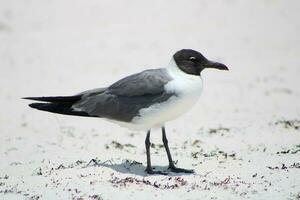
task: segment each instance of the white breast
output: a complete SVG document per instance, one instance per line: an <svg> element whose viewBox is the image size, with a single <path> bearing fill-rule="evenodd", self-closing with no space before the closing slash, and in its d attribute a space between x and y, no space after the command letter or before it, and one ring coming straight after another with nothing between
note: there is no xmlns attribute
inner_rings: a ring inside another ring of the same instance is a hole
<svg viewBox="0 0 300 200"><path fill-rule="evenodd" d="M146 130L154 127L158 127L162 126L166 122L175 119L189 110L194 106L201 94L202 90L202 80L200 76L190 75L183 72L176 66L174 66L175 62L173 59L167 69L168 73L174 79L165 85L165 91L177 94L170 98L165 102L155 104L147 108L141 109L139 116L134 118L130 124L126 123L122 123L119 125L125 126L132 129L142 130Z"/></svg>

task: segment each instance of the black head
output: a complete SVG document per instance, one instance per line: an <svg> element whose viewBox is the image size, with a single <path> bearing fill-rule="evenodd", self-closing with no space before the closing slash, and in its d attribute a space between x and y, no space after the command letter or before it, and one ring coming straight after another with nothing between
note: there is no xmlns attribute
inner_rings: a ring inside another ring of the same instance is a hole
<svg viewBox="0 0 300 200"><path fill-rule="evenodd" d="M182 49L174 54L173 57L177 65L180 69L186 73L199 76L202 70L206 68L215 68L221 70L228 70L228 69L224 64L216 62L211 61L206 58L200 53L194 50L190 49Z"/></svg>

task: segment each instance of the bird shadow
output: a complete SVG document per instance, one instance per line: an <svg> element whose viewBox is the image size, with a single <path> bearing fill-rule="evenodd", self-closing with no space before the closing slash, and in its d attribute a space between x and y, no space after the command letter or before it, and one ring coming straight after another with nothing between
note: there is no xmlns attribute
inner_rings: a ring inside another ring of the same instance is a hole
<svg viewBox="0 0 300 200"><path fill-rule="evenodd" d="M125 174L130 174L142 176L146 176L161 175L159 174L149 174L145 172L146 167L141 163L133 160L130 160L126 159L122 161L122 163L117 164L110 160L109 160L102 162L98 160L94 159L93 159L84 167L104 167L109 168L117 172ZM174 173L168 170L168 166L152 166L153 170L158 171L165 173L166 173L167 176L179 176L194 175L195 173L188 174L186 173Z"/></svg>

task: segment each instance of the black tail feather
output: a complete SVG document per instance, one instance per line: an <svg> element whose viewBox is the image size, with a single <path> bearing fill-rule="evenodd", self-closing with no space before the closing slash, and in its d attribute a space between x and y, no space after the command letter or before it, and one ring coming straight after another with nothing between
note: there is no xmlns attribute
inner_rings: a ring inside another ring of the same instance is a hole
<svg viewBox="0 0 300 200"><path fill-rule="evenodd" d="M22 99L41 101L48 102L46 103L32 103L28 105L32 108L33 108L44 111L61 114L68 115L72 115L90 117L87 112L77 111L73 110L72 107L73 104L80 100L82 95L78 95L74 96L65 96L45 97L25 97Z"/></svg>
<svg viewBox="0 0 300 200"><path fill-rule="evenodd" d="M68 115L72 115L88 117L93 117L89 115L88 114L88 113L80 111L76 111L71 108L72 107L72 103L33 103L28 105L32 108L33 108L44 111L61 114Z"/></svg>
<svg viewBox="0 0 300 200"><path fill-rule="evenodd" d="M50 97L25 97L22 99L32 100L48 102L57 103L73 103L79 100L80 100L82 95L78 95L74 96L58 96L52 97L54 96Z"/></svg>

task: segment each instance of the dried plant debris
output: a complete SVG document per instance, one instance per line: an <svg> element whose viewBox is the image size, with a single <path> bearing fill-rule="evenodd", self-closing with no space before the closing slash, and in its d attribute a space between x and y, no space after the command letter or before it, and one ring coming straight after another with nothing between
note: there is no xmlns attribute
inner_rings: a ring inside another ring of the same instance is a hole
<svg viewBox="0 0 300 200"><path fill-rule="evenodd" d="M230 176L225 177L217 181L210 181L206 179L200 180L199 183L191 183L189 186L187 191L189 192L193 190L209 190L213 189L213 187L223 188L226 189L230 189L234 192L236 192L241 195L242 193L237 192L236 188L240 187L240 186L244 185L248 188L250 188L252 184L242 180L240 179L242 178L238 177L234 178Z"/></svg>
<svg viewBox="0 0 300 200"><path fill-rule="evenodd" d="M300 192L297 194L293 195L293 198L294 196L296 200L300 200Z"/></svg>
<svg viewBox="0 0 300 200"><path fill-rule="evenodd" d="M9 186L5 189L0 189L0 194L16 194L24 196L24 199L31 199L30 195L28 194L28 190L26 191L24 191L17 189L17 185L13 185L15 186Z"/></svg>
<svg viewBox="0 0 300 200"><path fill-rule="evenodd" d="M99 195L95 195L97 194L93 195L90 195L89 198L93 200L103 200L103 198Z"/></svg>
<svg viewBox="0 0 300 200"><path fill-rule="evenodd" d="M185 178L176 176L174 177L167 177L159 179L153 180L150 178L141 178L129 176L124 177L120 177L116 174L112 173L109 181L113 187L120 188L133 187L131 186L136 185L142 187L151 187L156 189L165 190L169 190L180 189L185 188L187 192L194 190L210 190L214 187L222 188L227 189L231 189L232 191L236 191L236 188L244 184L248 188L250 188L252 184L245 181L238 177L228 175L222 178L215 180L209 180L204 176L199 176L198 181L196 182L187 181ZM265 183L268 185L270 183Z"/></svg>
<svg viewBox="0 0 300 200"><path fill-rule="evenodd" d="M191 152L191 157L195 159L197 159L204 154L200 154L203 152Z"/></svg>
<svg viewBox="0 0 300 200"><path fill-rule="evenodd" d="M295 119L293 120L279 120L275 122L275 125L279 125L285 127L283 128L290 129L299 130L300 126L300 120Z"/></svg>
<svg viewBox="0 0 300 200"><path fill-rule="evenodd" d="M229 175L228 177L227 177L223 180L222 180L219 182L214 182L213 185L220 186L225 185L230 183L230 179L231 179Z"/></svg>
<svg viewBox="0 0 300 200"><path fill-rule="evenodd" d="M229 128L220 127L218 128L213 128L209 129L209 134L214 134L222 132L222 133L227 132L231 131L230 130Z"/></svg>
<svg viewBox="0 0 300 200"><path fill-rule="evenodd" d="M73 168L77 166L79 166L84 163L87 163L85 161L81 160L77 160L77 161L68 165L61 164L57 167L53 169L57 170L64 169Z"/></svg>
<svg viewBox="0 0 300 200"><path fill-rule="evenodd" d="M31 200L37 200L42 199L42 195L34 195L29 198Z"/></svg>
<svg viewBox="0 0 300 200"><path fill-rule="evenodd" d="M132 160L129 160L127 159L123 161L124 165L131 166L138 165L142 165L142 163Z"/></svg>
<svg viewBox="0 0 300 200"><path fill-rule="evenodd" d="M87 164L86 166L85 164L85 167L94 166L103 166L108 164L112 165L114 164L112 160L107 160L103 162L97 158L93 158L95 159L91 159Z"/></svg>
<svg viewBox="0 0 300 200"><path fill-rule="evenodd" d="M111 160L101 161L101 160L97 158L93 158L88 162L80 160L78 160L75 162L68 164L60 164L56 167L54 167L47 171L43 171L42 173L42 169L40 167L35 170L33 174L34 175L42 175L46 176L50 175L53 171L59 170L63 170L77 167L82 168L93 167L97 167L108 166L117 165ZM142 165L142 163L132 160L127 160L127 159L122 161L122 167L126 169L128 169L134 166L138 165Z"/></svg>
<svg viewBox="0 0 300 200"><path fill-rule="evenodd" d="M100 166L101 162L101 161L96 158L93 158L95 159L91 159L87 164L86 167L91 166Z"/></svg>
<svg viewBox="0 0 300 200"><path fill-rule="evenodd" d="M293 147L289 149L285 149L281 151L276 152L276 154L295 154L300 153L300 144L299 144L297 145L296 145Z"/></svg>
<svg viewBox="0 0 300 200"><path fill-rule="evenodd" d="M295 168L300 169L300 163L293 163L293 164L288 167L290 168Z"/></svg>
<svg viewBox="0 0 300 200"><path fill-rule="evenodd" d="M225 152L223 151L217 148L218 149L213 150L209 152L204 153L203 150L197 151L198 152L193 152L192 151L191 156L196 159L202 156L203 157L222 157L226 159L229 157L233 158L235 161L236 157L236 153L234 152L229 152L231 153Z"/></svg>
<svg viewBox="0 0 300 200"><path fill-rule="evenodd" d="M0 176L0 180L3 179L8 179L10 177L7 175L3 175L5 176Z"/></svg>
<svg viewBox="0 0 300 200"><path fill-rule="evenodd" d="M41 167L37 167L39 168L35 169L32 175L36 175L40 176L43 175Z"/></svg>
<svg viewBox="0 0 300 200"><path fill-rule="evenodd" d="M300 163L294 163L288 166L286 164L282 163L281 166L274 166L276 167L267 166L268 169L273 170L283 170L294 169L292 168L296 169L300 169Z"/></svg>
<svg viewBox="0 0 300 200"><path fill-rule="evenodd" d="M113 148L122 150L126 148L134 148L137 146L128 143L126 144L122 144L116 141L112 141L110 144L106 144L105 147L107 149L111 148L111 147Z"/></svg>
<svg viewBox="0 0 300 200"><path fill-rule="evenodd" d="M80 166L83 168L88 166L86 165L82 165L86 163L86 161L78 160L77 161L69 164L60 164L56 167L53 167L49 170L42 170L42 168L40 167L37 168L33 171L32 176L42 176L47 177L47 176L52 174L52 172L59 170L69 169L74 168ZM88 165L93 162L96 159L92 159L88 164Z"/></svg>
<svg viewBox="0 0 300 200"><path fill-rule="evenodd" d="M192 142L192 146L200 147L200 144L203 143L203 142L197 139Z"/></svg>
<svg viewBox="0 0 300 200"><path fill-rule="evenodd" d="M226 128L226 127L219 126L218 128L213 128L205 129L203 128L199 129L199 133L202 134L215 135L219 135L223 136L229 133L230 132L230 128Z"/></svg>
<svg viewBox="0 0 300 200"><path fill-rule="evenodd" d="M13 166L22 165L22 163L20 162L13 162L9 164L11 165L9 166Z"/></svg>
<svg viewBox="0 0 300 200"><path fill-rule="evenodd" d="M181 177L169 177L165 180L159 181L161 182L155 181L151 181L147 179L143 178L129 177L122 178L118 177L113 173L111 174L111 178L109 182L115 187L125 187L129 186L133 184L143 186L148 186L160 189L175 189L184 186L185 186L189 183L183 178Z"/></svg>

